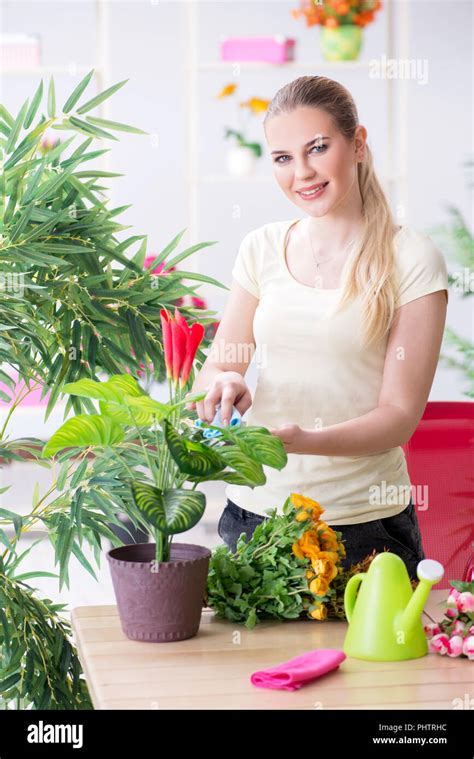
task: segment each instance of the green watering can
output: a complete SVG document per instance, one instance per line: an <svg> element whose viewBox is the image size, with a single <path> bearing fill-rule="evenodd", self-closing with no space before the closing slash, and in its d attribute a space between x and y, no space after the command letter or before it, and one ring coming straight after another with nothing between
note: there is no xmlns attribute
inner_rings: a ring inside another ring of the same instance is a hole
<svg viewBox="0 0 474 759"><path fill-rule="evenodd" d="M413 591L407 569L402 559L396 554L389 552L382 552L371 563L367 572L354 575L347 583L344 598L345 613L349 624L342 650L349 656L361 659L377 661L392 661L418 658L428 654L428 646L422 622L422 613L432 585L440 581L444 573L444 568L439 562L428 559L422 560L417 567L417 575L420 581L415 591Z"/></svg>

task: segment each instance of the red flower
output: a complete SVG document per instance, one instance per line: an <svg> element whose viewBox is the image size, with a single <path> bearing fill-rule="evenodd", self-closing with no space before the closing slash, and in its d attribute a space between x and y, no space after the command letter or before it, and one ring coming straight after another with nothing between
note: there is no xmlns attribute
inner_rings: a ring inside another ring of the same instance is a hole
<svg viewBox="0 0 474 759"><path fill-rule="evenodd" d="M204 328L202 324L194 323L190 328L185 319L176 307L174 318L164 309L159 310L162 326L164 351L166 370L168 379L172 378L175 388L180 377L180 385L183 389L187 382L197 350L204 336Z"/></svg>

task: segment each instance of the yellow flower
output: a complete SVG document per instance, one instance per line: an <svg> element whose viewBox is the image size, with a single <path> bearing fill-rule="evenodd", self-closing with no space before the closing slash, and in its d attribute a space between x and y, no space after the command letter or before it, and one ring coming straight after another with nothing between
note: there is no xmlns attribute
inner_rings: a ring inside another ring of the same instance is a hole
<svg viewBox="0 0 474 759"><path fill-rule="evenodd" d="M306 578L309 579L313 579L314 577L314 573L309 570L307 570L306 573Z"/></svg>
<svg viewBox="0 0 474 759"><path fill-rule="evenodd" d="M310 509L314 516L318 511L320 515L324 510L318 502L311 499L301 494L295 493L290 493L290 500L295 508L300 508L302 507Z"/></svg>
<svg viewBox="0 0 474 759"><path fill-rule="evenodd" d="M321 620L325 619L327 616L327 608L322 604L317 606L317 608L310 612L310 616L314 619Z"/></svg>
<svg viewBox="0 0 474 759"><path fill-rule="evenodd" d="M294 519L298 522L302 522L308 520L311 516L309 512L305 510L302 510L298 511Z"/></svg>
<svg viewBox="0 0 474 759"><path fill-rule="evenodd" d="M338 571L336 567L332 562L325 560L320 559L314 568L316 573L322 578L329 584L337 575Z"/></svg>
<svg viewBox="0 0 474 759"><path fill-rule="evenodd" d="M255 114L265 112L269 106L270 100L263 99L254 97L249 99L248 101L242 102L240 103L240 107L247 107Z"/></svg>
<svg viewBox="0 0 474 759"><path fill-rule="evenodd" d="M327 551L321 551L319 554L319 558L333 563L337 563L339 560L339 556L337 552Z"/></svg>
<svg viewBox="0 0 474 759"><path fill-rule="evenodd" d="M229 96L233 94L237 88L238 85L235 83L231 83L226 85L225 85L217 96L217 98L223 98L227 96Z"/></svg>
<svg viewBox="0 0 474 759"><path fill-rule="evenodd" d="M298 542L297 542L292 545L292 547L293 553L299 558L303 559L306 558L305 555L301 549Z"/></svg>
<svg viewBox="0 0 474 759"><path fill-rule="evenodd" d="M318 577L310 582L309 588L311 592L317 595L324 596L327 592L329 588L329 583L324 577Z"/></svg>

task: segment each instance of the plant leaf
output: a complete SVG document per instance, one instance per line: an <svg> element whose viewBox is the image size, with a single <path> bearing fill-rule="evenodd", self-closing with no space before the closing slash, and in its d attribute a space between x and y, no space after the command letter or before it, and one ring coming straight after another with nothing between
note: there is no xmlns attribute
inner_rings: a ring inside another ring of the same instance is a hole
<svg viewBox="0 0 474 759"><path fill-rule="evenodd" d="M71 94L65 103L63 107L63 112L68 113L74 106L78 101L84 91L88 85L94 73L94 69L92 69L81 81L76 87Z"/></svg>
<svg viewBox="0 0 474 759"><path fill-rule="evenodd" d="M166 534L177 534L191 529L201 518L204 512L206 504L206 499L204 494L198 491L178 488L162 491L155 487L146 483L132 482L131 486L134 499L136 505L148 523Z"/></svg>

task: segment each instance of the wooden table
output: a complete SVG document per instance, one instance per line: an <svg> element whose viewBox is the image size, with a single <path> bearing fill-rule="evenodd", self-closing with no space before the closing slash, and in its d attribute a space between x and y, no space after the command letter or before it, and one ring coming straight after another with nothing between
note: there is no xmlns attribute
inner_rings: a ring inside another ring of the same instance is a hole
<svg viewBox="0 0 474 759"><path fill-rule="evenodd" d="M453 698L464 702L473 696L473 664L464 658L455 659L435 654L402 662L371 662L348 658L335 670L296 691L279 691L257 688L250 683L250 673L284 661L314 648L341 648L347 627L346 622L301 620L281 623L270 620L262 622L251 631L242 626L216 618L213 610L203 609L201 627L194 638L174 643L131 642L122 632L116 606L88 606L75 608L72 613L72 624L80 657L95 708L104 709L454 709ZM433 618L440 619L442 615L436 604L446 598L446 590L434 590L425 609Z"/></svg>

